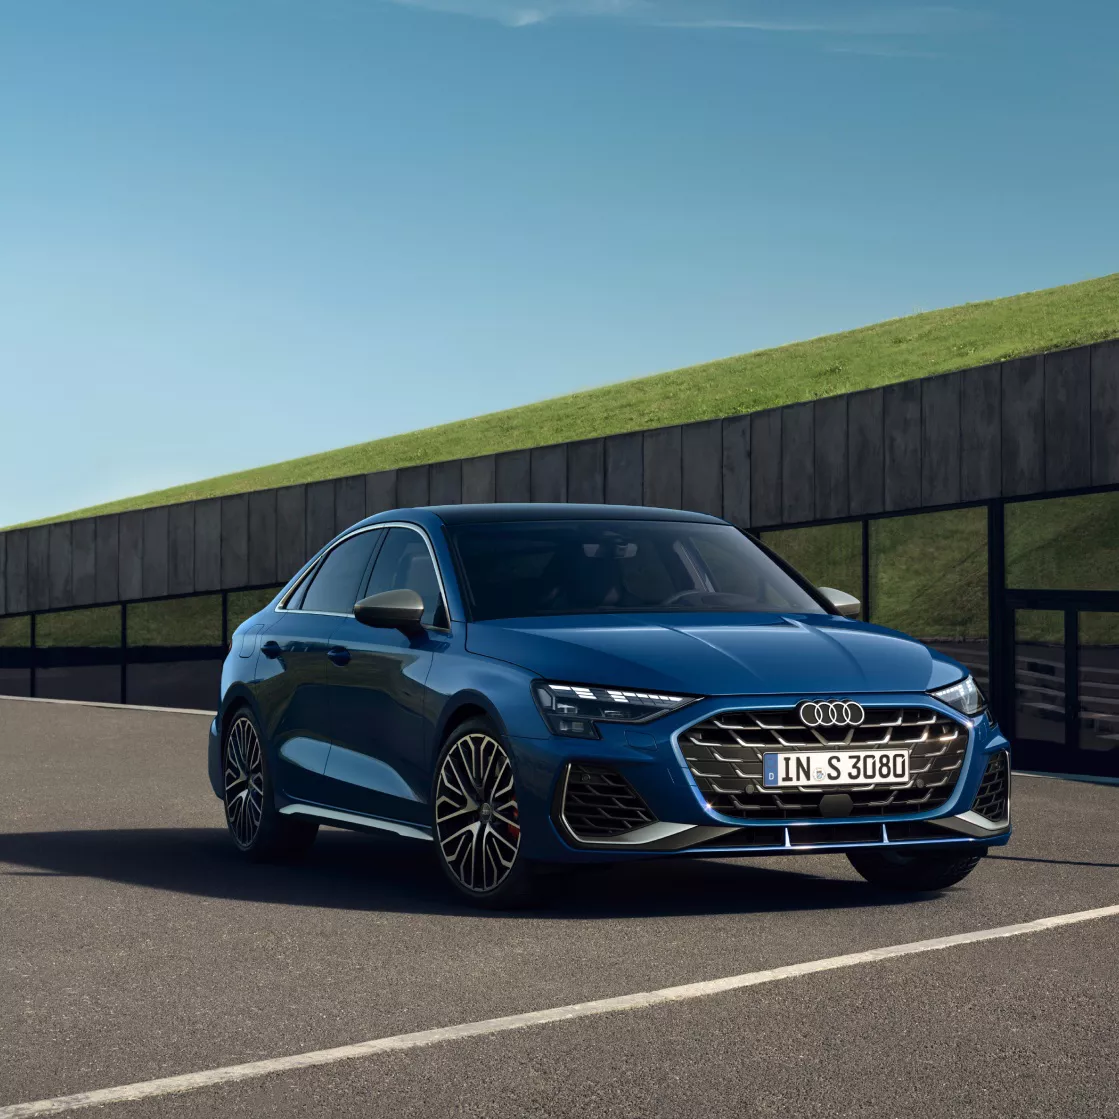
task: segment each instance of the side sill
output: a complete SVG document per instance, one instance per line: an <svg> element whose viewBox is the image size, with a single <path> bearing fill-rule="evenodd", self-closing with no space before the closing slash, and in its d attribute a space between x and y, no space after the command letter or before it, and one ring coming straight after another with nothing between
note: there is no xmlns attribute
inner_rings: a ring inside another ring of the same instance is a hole
<svg viewBox="0 0 1119 1119"><path fill-rule="evenodd" d="M335 823L376 830L387 831L404 837L428 841L434 841L430 832L416 826L314 805L300 804L289 804L280 809L280 814L315 818L327 823Z"/></svg>

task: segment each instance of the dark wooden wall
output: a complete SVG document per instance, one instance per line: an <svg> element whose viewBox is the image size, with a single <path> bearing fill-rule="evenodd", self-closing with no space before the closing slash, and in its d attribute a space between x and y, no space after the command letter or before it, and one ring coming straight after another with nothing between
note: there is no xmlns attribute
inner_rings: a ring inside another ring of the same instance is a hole
<svg viewBox="0 0 1119 1119"><path fill-rule="evenodd" d="M768 528L887 512L907 512L964 502L1119 485L1119 346L1115 340L740 416L294 486L18 530L0 534L0 615L282 582L337 532L368 515L395 507L466 502L564 501L681 507L721 515L741 527Z"/></svg>

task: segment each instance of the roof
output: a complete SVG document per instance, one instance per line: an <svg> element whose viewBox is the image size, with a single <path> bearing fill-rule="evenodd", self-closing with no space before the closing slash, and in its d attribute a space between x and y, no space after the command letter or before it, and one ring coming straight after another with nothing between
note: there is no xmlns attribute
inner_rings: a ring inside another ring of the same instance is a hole
<svg viewBox="0 0 1119 1119"><path fill-rule="evenodd" d="M427 511L436 515L448 525L460 524L523 521L598 520L644 520L711 523L716 524L725 523L719 518L691 511L649 507L600 504L536 503L494 503L496 504L450 505L429 507Z"/></svg>

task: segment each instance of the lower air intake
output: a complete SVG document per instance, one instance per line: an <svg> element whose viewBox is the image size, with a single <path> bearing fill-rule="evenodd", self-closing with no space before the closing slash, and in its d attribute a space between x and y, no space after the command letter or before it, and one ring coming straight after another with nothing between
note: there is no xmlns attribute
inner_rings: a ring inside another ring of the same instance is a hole
<svg viewBox="0 0 1119 1119"><path fill-rule="evenodd" d="M569 770L562 808L564 821L576 838L587 841L609 839L655 822L656 818L639 795L622 775L612 770L573 763Z"/></svg>
<svg viewBox="0 0 1119 1119"><path fill-rule="evenodd" d="M984 776L971 810L990 821L1006 820L1008 813L1010 775L1008 755L1007 751L1001 751L989 758Z"/></svg>

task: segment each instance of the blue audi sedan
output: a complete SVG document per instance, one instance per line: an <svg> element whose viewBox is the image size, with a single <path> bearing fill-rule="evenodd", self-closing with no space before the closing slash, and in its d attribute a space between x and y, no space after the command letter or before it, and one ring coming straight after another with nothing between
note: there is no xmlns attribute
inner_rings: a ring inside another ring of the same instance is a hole
<svg viewBox="0 0 1119 1119"><path fill-rule="evenodd" d="M431 844L451 887L475 904L508 907L528 901L539 866L658 857L843 853L870 883L898 890L937 891L963 880L990 847L1009 840L1009 749L965 667L902 633L854 620L860 603L838 590L815 587L757 541L716 517L674 510L569 504L499 504L398 510L373 516L342 533L309 562L267 607L237 628L223 672L220 708L210 731L209 774L236 846L254 861L299 855L323 825L382 830Z"/></svg>

